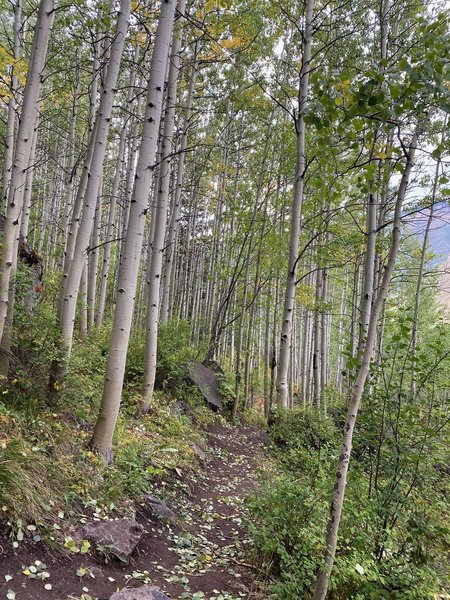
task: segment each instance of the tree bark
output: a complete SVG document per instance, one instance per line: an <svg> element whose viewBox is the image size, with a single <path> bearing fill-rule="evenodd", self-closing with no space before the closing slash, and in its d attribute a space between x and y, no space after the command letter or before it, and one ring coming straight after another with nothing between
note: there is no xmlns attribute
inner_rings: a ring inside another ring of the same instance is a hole
<svg viewBox="0 0 450 600"><path fill-rule="evenodd" d="M42 85L42 76L46 61L49 38L54 19L53 0L41 0L36 23L27 78L24 91L23 103L15 146L8 195L8 200L3 240L0 255L0 339L2 339L12 292L11 284L16 272L16 258L18 250L21 216L23 206L26 172L29 164L35 126L37 119L39 98Z"/></svg>
<svg viewBox="0 0 450 600"><path fill-rule="evenodd" d="M305 141L306 130L303 113L306 107L308 97L311 54L313 31L313 16L314 0L307 0L305 12L305 24L303 40L302 65L299 78L299 96L298 109L299 113L296 121L297 137L297 149L293 205L291 219L289 254L283 313L276 386L277 390L277 401L280 406L286 408L288 404L288 378L290 350L292 341L292 334L293 318L296 288L296 278L298 258L298 251L301 229L301 218L304 190L304 178L306 166Z"/></svg>
<svg viewBox="0 0 450 600"><path fill-rule="evenodd" d="M112 441L120 406L122 387L134 306L138 272L143 240L144 229L148 207L148 198L154 171L159 127L162 110L163 91L175 10L175 0L166 0L162 3L151 63L146 105L146 110L138 161L123 252L119 269L117 287L117 300L115 309L101 406L90 446L102 455L106 462L113 460Z"/></svg>
<svg viewBox="0 0 450 600"><path fill-rule="evenodd" d="M371 311L366 340L357 376L352 389L346 420L344 427L337 471L326 536L325 565L320 568L314 591L313 600L325 600L327 594L330 577L335 559L340 521L342 512L352 447L353 434L360 405L366 381L368 377L376 340L379 314L387 296L388 289L397 257L400 239L401 211L406 192L413 163L419 134L415 132L409 146L404 170L397 195L393 223L393 228L391 244L381 283Z"/></svg>
<svg viewBox="0 0 450 600"><path fill-rule="evenodd" d="M171 287L176 235L181 207L181 194L182 194L185 165L185 157L192 109L195 89L196 77L198 69L198 62L197 58L198 50L198 40L194 52L194 61L191 72L186 105L184 116L183 128L179 148L179 154L176 178L176 184L173 202L173 209L170 217L169 230L167 238L165 264L165 272L163 282L163 287L160 316L161 322L166 323L169 317L169 293Z"/></svg>
<svg viewBox="0 0 450 600"><path fill-rule="evenodd" d="M11 70L11 81L10 96L8 102L5 137L4 138L5 152L3 168L2 195L4 212L7 212L8 196L10 183L13 164L14 142L15 135L17 106L18 82L15 72L14 65ZM14 9L13 34L13 55L15 63L19 60L21 47L20 40L21 14L22 4L22 0L17 0Z"/></svg>
<svg viewBox="0 0 450 600"><path fill-rule="evenodd" d="M430 229L433 220L437 189L441 164L441 158L437 162L433 184L432 188L431 201L432 202L424 234L421 252L414 304L413 319L411 335L411 348L410 352L411 358L411 384L410 391L411 399L414 400L416 393L416 378L415 374L418 334L419 318L419 314L422 286L423 276Z"/></svg>
<svg viewBox="0 0 450 600"><path fill-rule="evenodd" d="M149 262L146 331L141 413L145 414L149 411L153 395L156 374L158 326L159 314L160 290L162 275L162 266L169 196L171 166L172 142L174 129L180 59L181 34L178 30L173 33L171 58L167 86L167 93L163 132L159 184L156 207L153 213L154 225L154 232L151 247L149 243ZM185 0L178 0L177 11L184 16Z"/></svg>
<svg viewBox="0 0 450 600"><path fill-rule="evenodd" d="M72 344L77 300L82 272L85 266L86 254L89 244L97 202L97 198L104 161L114 99L125 40L127 33L130 14L130 0L121 0L113 43L111 49L107 72L102 90L99 107L90 141L92 149L92 160L87 166L88 174L86 188L83 195L84 208L76 239L73 257L68 266L68 272L64 273L58 301L62 357L53 362L50 376L49 387L50 393L56 393L64 379L67 362L70 357Z"/></svg>

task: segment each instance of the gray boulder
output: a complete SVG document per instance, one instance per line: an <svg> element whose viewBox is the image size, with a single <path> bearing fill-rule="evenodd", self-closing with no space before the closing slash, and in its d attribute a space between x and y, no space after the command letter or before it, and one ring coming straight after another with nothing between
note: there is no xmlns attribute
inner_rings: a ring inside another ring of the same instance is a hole
<svg viewBox="0 0 450 600"><path fill-rule="evenodd" d="M210 408L215 411L223 410L223 399L220 390L220 383L218 375L210 368L200 363L194 363L191 368L189 375L189 379L196 385Z"/></svg>
<svg viewBox="0 0 450 600"><path fill-rule="evenodd" d="M186 401L180 400L169 405L169 414L172 416L184 416L188 418L192 421L194 416L193 410L189 404Z"/></svg>
<svg viewBox="0 0 450 600"><path fill-rule="evenodd" d="M206 461L206 455L205 451L195 444L191 444L191 447L194 453L195 453L199 460L203 462Z"/></svg>
<svg viewBox="0 0 450 600"><path fill-rule="evenodd" d="M92 542L98 546L104 546L100 550L105 551L115 556L122 561L127 562L141 538L143 531L143 527L136 522L125 519L117 519L119 520L94 522L81 527L75 534L74 539L79 540L86 539Z"/></svg>
<svg viewBox="0 0 450 600"><path fill-rule="evenodd" d="M144 585L138 588L124 588L118 592L114 593L108 600L170 600L168 596L161 591L160 588L154 586L148 585Z"/></svg>

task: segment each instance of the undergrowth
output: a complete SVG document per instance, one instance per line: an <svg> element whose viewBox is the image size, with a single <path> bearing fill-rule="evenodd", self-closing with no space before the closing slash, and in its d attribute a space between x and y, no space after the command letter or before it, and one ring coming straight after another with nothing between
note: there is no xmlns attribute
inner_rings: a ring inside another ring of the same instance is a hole
<svg viewBox="0 0 450 600"><path fill-rule="evenodd" d="M341 524L336 562L328 597L332 600L431 599L437 591L444 588L448 571L445 565L448 554L448 506L446 502L450 489L448 477L443 479L437 468L442 450L442 430L432 439L430 433L422 454L412 455L410 445L418 441L418 431L400 434L395 445L388 431L385 439L374 435L377 423L377 413L371 406L371 414L363 411L354 447L352 467L349 473L346 501ZM340 429L330 418L326 419L314 411L295 410L278 414L275 425L271 430L268 444L271 466L257 495L250 499L248 527L253 538L255 559L272 582L271 587L277 598L285 600L311 599L318 568L323 558L324 536L340 442ZM377 453L384 453L383 464L377 458ZM336 413L336 423L340 423L342 415ZM406 413L401 426L406 427Z"/></svg>
<svg viewBox="0 0 450 600"><path fill-rule="evenodd" d="M198 458L192 446L204 445L203 430L216 417L204 406L204 402L183 379L194 356L186 335L187 327L182 323L177 329L172 325L162 328L158 359L158 374L159 388L156 392L150 415L137 417L139 398L138 377L135 365L143 363L143 347L138 338L131 349L122 406L114 441L115 461L109 466L87 448L101 399L108 345L109 325L94 331L85 339L79 339L74 346L69 374L56 404L49 404L46 391L46 379L52 355L52 343L39 332L39 323L49 315L44 303L38 307L29 327L23 330L19 319L20 359L14 366L14 377L4 382L0 402L0 519L7 523L15 545L26 539L42 540L53 545L61 545L63 525L91 511L94 515L125 514L134 512L134 501L138 500L156 484L198 467ZM177 406L183 400L183 411ZM29 377L30 371L34 373L33 381Z"/></svg>

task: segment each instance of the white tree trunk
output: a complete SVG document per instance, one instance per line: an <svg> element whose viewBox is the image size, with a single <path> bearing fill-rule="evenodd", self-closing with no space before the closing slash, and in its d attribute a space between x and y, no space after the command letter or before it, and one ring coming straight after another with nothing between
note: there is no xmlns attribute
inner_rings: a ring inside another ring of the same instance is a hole
<svg viewBox="0 0 450 600"><path fill-rule="evenodd" d="M171 58L167 87L166 106L162 139L162 144L159 187L156 206L154 212L154 232L151 247L149 243L149 271L147 276L148 286L145 351L144 358L144 369L141 412L146 413L150 408L154 387L156 373L159 306L163 256L169 194L170 169L175 116L175 109L179 71L180 57L179 53L181 43L179 30L173 34ZM185 0L178 0L178 10L180 14L184 14Z"/></svg>
<svg viewBox="0 0 450 600"><path fill-rule="evenodd" d="M95 324L97 289L97 278L98 272L99 250L101 222L102 201L103 193L103 177L101 177L98 194L95 212L93 229L91 235L88 258L88 287L87 302L88 324L88 331L92 330Z"/></svg>
<svg viewBox="0 0 450 600"><path fill-rule="evenodd" d="M19 237L25 185L26 173L29 163L38 111L38 104L42 83L42 76L46 60L49 37L54 18L53 4L52 0L41 0L36 23L27 78L24 91L23 103L15 147L10 184L8 192L8 202L0 258L0 339L2 338L8 311L8 305L11 301L11 281L15 276Z"/></svg>
<svg viewBox="0 0 450 600"><path fill-rule="evenodd" d="M285 409L288 405L288 380L290 349L292 341L292 332L296 285L296 279L298 256L298 251L301 228L301 216L304 188L304 174L306 167L305 142L305 124L303 115L307 102L309 86L309 79L313 30L313 14L314 0L307 0L305 12L305 26L303 36L302 64L299 81L299 104L298 108L299 114L297 120L297 151L295 175L293 206L292 210L288 264L285 293L276 384L278 404Z"/></svg>
<svg viewBox="0 0 450 600"><path fill-rule="evenodd" d="M148 198L154 170L159 126L161 118L164 82L174 18L175 0L164 0L162 4L151 63L146 106L146 110L136 174L124 247L119 270L117 286L117 299L110 342L101 407L90 446L100 453L107 462L112 460L112 441L120 406L122 387L136 292L138 271L143 241L143 236L148 206Z"/></svg>
<svg viewBox="0 0 450 600"><path fill-rule="evenodd" d="M100 48L101 44L100 39L99 32L97 32L93 47L92 81L90 91L88 125L89 135L87 152L84 162L82 174L79 183L73 207L71 221L68 228L68 232L64 254L62 270L64 274L59 295L58 306L58 314L62 313L63 307L64 295L63 288L66 284L68 271L73 258L77 236L81 218L84 200L84 196L90 172L90 168L93 156L96 149L95 144L95 140L97 133L98 122L95 118L96 110L98 87L98 78L100 66ZM100 20L102 15L102 8L98 8L98 20Z"/></svg>
<svg viewBox="0 0 450 600"><path fill-rule="evenodd" d="M31 204L31 200L35 166L35 159L37 142L38 132L38 122L36 128L33 134L33 141L31 149L29 163L26 175L24 193L23 210L20 229L20 234L25 242L27 241L29 226Z"/></svg>
<svg viewBox="0 0 450 600"><path fill-rule="evenodd" d="M426 254L427 250L430 230L433 219L435 206L437 189L440 173L441 163L441 159L438 159L436 167L431 196L431 205L423 240L419 265L419 271L417 277L417 282L414 305L413 318L411 337L411 347L410 351L411 359L411 386L410 388L411 400L415 400L416 390L416 360L418 336L419 318L419 313L422 289L422 285ZM444 144L443 135L440 143Z"/></svg>
<svg viewBox="0 0 450 600"><path fill-rule="evenodd" d="M9 188L13 163L14 141L15 135L17 102L16 97L18 90L18 82L13 65L11 72L11 93L8 102L5 137L4 138L5 152L3 170L2 192L3 206L4 213L6 213L7 207ZM13 34L13 51L14 61L17 62L20 57L20 34L22 0L17 0L14 9Z"/></svg>
<svg viewBox="0 0 450 600"><path fill-rule="evenodd" d="M115 171L111 194L106 231L105 242L99 288L98 307L95 319L95 326L100 327L103 323L110 265L111 259L112 245L114 241L116 208L120 181L124 159L125 144L126 138L126 127L123 127L120 138L117 158L115 166Z"/></svg>
<svg viewBox="0 0 450 600"><path fill-rule="evenodd" d="M75 158L76 136L76 129L78 110L78 103L80 79L80 68L81 54L78 50L77 57L77 62L76 69L73 101L72 106L71 123L69 143L69 153L66 170L66 176L64 196L64 211L63 220L62 241L64 245L61 257L61 267L64 271L64 259L65 255L64 248L67 243L72 207L75 184Z"/></svg>
<svg viewBox="0 0 450 600"><path fill-rule="evenodd" d="M88 167L87 183L83 199L84 209L77 236L73 255L68 272L64 273L58 305L63 355L62 360L54 361L49 386L51 392L56 391L60 385L65 373L66 363L70 356L74 327L77 300L81 277L86 258L86 254L89 244L97 202L97 197L104 161L114 99L124 44L128 28L128 23L130 15L130 0L121 0L114 40L112 44L107 72L102 90L99 106L90 142L93 146L91 163Z"/></svg>
<svg viewBox="0 0 450 600"><path fill-rule="evenodd" d="M169 295L172 277L176 235L181 207L181 198L184 174L185 156L185 152L187 145L191 114L194 96L196 78L198 67L197 52L198 54L198 41L194 51L194 62L191 73L184 116L183 130L179 147L179 154L176 178L176 184L173 202L173 208L170 220L166 247L165 271L160 316L162 323L167 322L169 315Z"/></svg>
<svg viewBox="0 0 450 600"><path fill-rule="evenodd" d="M418 138L415 132L409 146L405 167L397 195L393 223L393 229L391 245L382 280L372 308L365 344L358 373L352 389L346 420L344 425L339 460L326 535L325 565L320 569L314 592L313 600L325 600L327 594L330 576L334 563L338 538L338 534L344 499L349 465L352 447L353 433L366 381L369 374L371 361L374 353L380 309L385 301L397 257L400 239L401 210L404 201L415 154Z"/></svg>

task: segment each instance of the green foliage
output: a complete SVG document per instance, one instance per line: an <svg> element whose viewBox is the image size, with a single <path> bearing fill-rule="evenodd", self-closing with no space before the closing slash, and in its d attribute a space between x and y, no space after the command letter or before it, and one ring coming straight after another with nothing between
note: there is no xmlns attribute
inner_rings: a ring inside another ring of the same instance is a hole
<svg viewBox="0 0 450 600"><path fill-rule="evenodd" d="M12 528L21 531L21 522L28 523L38 521L43 522L54 509L60 504L63 486L68 484L65 478L65 472L60 469L59 460L46 448L28 430L25 421L0 402L0 423L2 433L0 443L0 506L3 514L9 518ZM41 421L29 423L33 427L39 428L45 436L45 424Z"/></svg>
<svg viewBox="0 0 450 600"><path fill-rule="evenodd" d="M191 364L195 358L197 353L190 343L190 323L185 320L174 319L165 324L160 324L158 334L157 369L155 384L156 388L163 389L172 387L188 374ZM128 350L125 380L130 384L138 384L142 382L144 359L144 335L135 337L131 342Z"/></svg>
<svg viewBox="0 0 450 600"><path fill-rule="evenodd" d="M93 415L100 403L106 364L110 331L110 326L106 325L100 329L94 329L85 339L77 340L72 353L70 366L64 387L64 399L72 407L76 416L83 418L88 418Z"/></svg>
<svg viewBox="0 0 450 600"><path fill-rule="evenodd" d="M442 433L434 430L435 442L419 416L417 407L410 407L399 416L401 428L409 442L405 447L386 432L380 441L380 421L382 414L372 403L361 415L361 427L356 437L344 511L342 519L337 557L332 579L330 597L335 600L393 598L397 599L428 598L446 576L441 561L446 552L445 543L449 533L445 500L450 490L449 481L442 481L442 471L438 466L443 459ZM270 449L276 465L262 488L249 502L250 516L248 525L254 541L256 552L269 574L274 577L273 590L278 597L288 600L311 597L318 566L323 556L324 534L340 438L339 431L332 422L313 412L294 411L280 413L270 435ZM427 440L421 451L412 452L412 439L417 442L420 431Z"/></svg>
<svg viewBox="0 0 450 600"><path fill-rule="evenodd" d="M71 367L57 403L49 409L45 390L48 366L53 357L50 343L46 338L50 331L44 322L53 312L47 297L30 313L24 314L22 305L18 304L17 335L18 347L28 349L14 379L4 385L0 410L0 508L13 529L20 531L29 523L37 523L40 533L51 543L65 544L53 523L62 508L67 515L75 514L81 505L93 507L97 515L105 516L115 509L130 510L130 501L141 497L144 492L148 492L154 482L179 469L195 469L199 461L191 445L203 446L203 439L198 427L209 423L212 416L190 387L180 383L176 397L190 404L193 418L178 413L171 405L174 399L166 393L155 393L151 415L144 417L136 417L137 398L135 391L136 375L142 367L142 346L135 342L129 357L129 378L123 410L120 415L115 438L115 462L106 467L101 459L87 448L101 398L111 324L92 331L86 338L76 340L71 357ZM161 379L169 387L186 373L193 355L189 342L189 328L186 322L164 326L159 360ZM27 375L28 370L38 375L32 381ZM51 294L52 279L45 292Z"/></svg>

